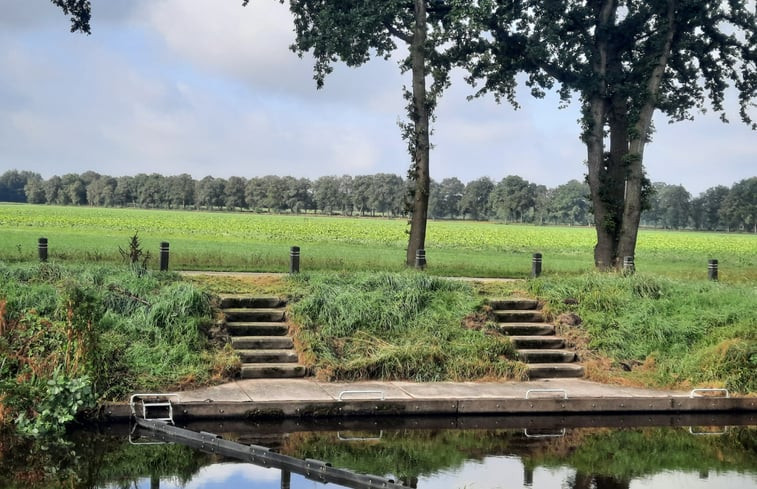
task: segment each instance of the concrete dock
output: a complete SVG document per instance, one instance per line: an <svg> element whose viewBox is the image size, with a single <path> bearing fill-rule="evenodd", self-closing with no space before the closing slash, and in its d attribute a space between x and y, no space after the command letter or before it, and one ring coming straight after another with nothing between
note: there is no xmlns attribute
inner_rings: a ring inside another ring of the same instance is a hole
<svg viewBox="0 0 757 489"><path fill-rule="evenodd" d="M578 379L547 379L522 382L442 382L420 383L401 381L379 381L344 383L325 382L307 378L303 379L260 379L240 380L196 390L168 393L142 393L132 399L137 407L144 400L149 403L170 400L175 418L187 421L215 419L274 419L346 416L465 416L519 414L537 415L592 414L730 413L736 414L757 412L757 397L736 397L721 389L696 389L692 391L668 391L615 386ZM112 403L104 406L101 415L106 420L117 421L132 417L132 406L128 403Z"/></svg>

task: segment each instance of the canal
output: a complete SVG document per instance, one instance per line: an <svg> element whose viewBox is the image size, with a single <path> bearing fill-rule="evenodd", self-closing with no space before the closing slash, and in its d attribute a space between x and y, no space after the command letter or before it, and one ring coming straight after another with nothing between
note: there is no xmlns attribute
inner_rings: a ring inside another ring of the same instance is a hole
<svg viewBox="0 0 757 489"><path fill-rule="evenodd" d="M406 487L442 489L537 489L702 488L757 489L757 420L754 415L721 415L687 416L669 414L652 416L492 417L354 418L244 422L208 422L185 425L190 431L219 434L223 440L271 448L275 453L301 460L321 460L336 468L386 478ZM65 439L52 442L0 438L0 488L127 488L198 489L225 488L298 489L342 486L333 483L325 484L297 473L243 462L220 454L210 444L199 450L177 442L165 443L153 431L126 424L90 427L71 432Z"/></svg>

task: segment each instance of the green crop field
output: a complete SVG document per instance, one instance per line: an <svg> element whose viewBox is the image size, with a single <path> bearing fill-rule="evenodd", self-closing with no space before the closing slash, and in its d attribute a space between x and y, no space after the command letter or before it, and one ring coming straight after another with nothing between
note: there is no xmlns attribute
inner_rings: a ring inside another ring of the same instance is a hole
<svg viewBox="0 0 757 489"><path fill-rule="evenodd" d="M170 242L170 268L176 270L221 270L282 272L288 270L289 246L300 246L302 270L399 270L403 268L408 226L406 219L327 217L308 215L265 215L246 213L179 211L0 204L0 260L12 262L37 260L36 242L39 237L49 238L49 260L60 262L121 262L119 247L126 247L131 236L137 233L145 250L152 254L151 265L157 267L159 242ZM463 221L429 221L426 247L429 273L449 276L524 277L530 273L532 253L539 252L544 255L543 273L580 273L593 269L594 230L589 228L518 225ZM756 235L640 230L636 258L637 270L688 279L707 279L707 259L719 259L720 277L723 281L752 281L757 279L757 239Z"/></svg>

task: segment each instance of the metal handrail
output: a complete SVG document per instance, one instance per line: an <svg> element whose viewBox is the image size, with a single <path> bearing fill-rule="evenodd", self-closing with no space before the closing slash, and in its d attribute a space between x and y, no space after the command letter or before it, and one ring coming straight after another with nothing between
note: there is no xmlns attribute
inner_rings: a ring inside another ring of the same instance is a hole
<svg viewBox="0 0 757 489"><path fill-rule="evenodd" d="M721 436L727 433L729 428L728 426L723 426L721 431L710 432L706 431L695 431L693 426L689 427L689 431L691 435L700 436Z"/></svg>
<svg viewBox="0 0 757 489"><path fill-rule="evenodd" d="M560 432L558 433L528 434L528 428L524 428L524 435L528 438L560 438L566 436L566 429L562 428Z"/></svg>
<svg viewBox="0 0 757 489"><path fill-rule="evenodd" d="M173 416L173 405L169 399L164 401L152 402L145 402L145 398L167 398L174 397L178 399L178 394L146 393L138 393L131 396L129 405L131 410L132 416L137 417L137 412L135 408L136 403L135 400L139 398L141 400L142 414L142 419L149 419L159 421L166 421L174 423ZM148 418L148 409L154 407L168 407L168 417L156 418Z"/></svg>
<svg viewBox="0 0 757 489"><path fill-rule="evenodd" d="M526 399L530 399L530 394L533 393L562 393L563 395L563 399L568 399L568 395L566 390L564 389L529 389L526 393Z"/></svg>
<svg viewBox="0 0 757 489"><path fill-rule="evenodd" d="M338 440L343 441L380 441L383 437L383 430L380 431L377 437L353 437L343 436L341 432L337 432L337 436Z"/></svg>
<svg viewBox="0 0 757 489"><path fill-rule="evenodd" d="M704 396L698 396L694 393L701 392L723 392L726 394L720 397L731 398L728 390L724 388L695 388L697 389L692 389L689 395L690 398L701 397L706 397ZM716 396L711 396L714 397Z"/></svg>
<svg viewBox="0 0 757 489"><path fill-rule="evenodd" d="M380 400L385 400L385 395L383 390L344 390L339 393L338 400L340 401L344 401L343 397L346 394L376 394L380 396Z"/></svg>

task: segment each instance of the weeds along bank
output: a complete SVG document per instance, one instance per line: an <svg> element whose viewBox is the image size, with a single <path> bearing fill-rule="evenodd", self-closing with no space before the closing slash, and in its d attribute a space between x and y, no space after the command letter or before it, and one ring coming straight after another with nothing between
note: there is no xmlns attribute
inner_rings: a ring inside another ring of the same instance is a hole
<svg viewBox="0 0 757 489"><path fill-rule="evenodd" d="M99 400L122 400L135 391L166 391L230 380L240 365L232 350L209 339L212 321L211 292L239 292L288 296L301 358L323 379L497 380L522 378L523 365L517 362L510 341L493 333L494 324L486 319L485 298L529 294L545 300L545 310L564 325L564 334L577 345L591 379L665 387L703 386L724 387L740 393L757 392L757 312L754 307L757 291L752 284L720 284L703 280L686 282L641 274L630 276L590 273L579 276L553 277L494 285L447 280L412 271L403 272L309 273L262 283L246 283L225 278L183 280L175 274L134 270L126 266L64 266L57 264L0 264L0 421L30 435L58 431L80 411L94 407Z"/></svg>
<svg viewBox="0 0 757 489"><path fill-rule="evenodd" d="M484 307L486 298L475 291L468 283L435 277L411 271L403 273L322 273L297 275L291 279L300 295L291 307L294 322L298 325L295 337L302 347L305 362L314 368L316 375L326 380L398 379L419 381L525 379L525 369L517 360L515 349L506 337L493 333L482 314L474 315Z"/></svg>
<svg viewBox="0 0 757 489"><path fill-rule="evenodd" d="M589 377L599 381L623 381L646 386L689 388L702 386L725 388L742 393L757 393L757 288L752 284L725 284L703 280L685 281L644 274L627 276L593 273L574 277L543 278L526 282L528 291L546 302L549 313L559 321L580 326L563 326L567 336L580 345Z"/></svg>
<svg viewBox="0 0 757 489"><path fill-rule="evenodd" d="M231 352L210 344L206 332L211 324L210 295L170 274L136 273L128 267L62 266L54 264L8 265L0 263L0 424L14 422L20 431L29 434L59 431L79 411L93 408L99 400L121 400L136 390L156 390L188 384L202 384L227 375L237 362Z"/></svg>
<svg viewBox="0 0 757 489"><path fill-rule="evenodd" d="M170 270L217 270L283 272L288 271L290 246L300 246L302 271L401 271L404 267L408 225L406 219L358 218L293 215L268 215L248 213L121 209L0 204L0 223L4 227L0 243L0 260L8 262L29 262L37 259L37 239L48 237L50 259L62 263L120 263L118 247L136 232L152 256L151 266L157 267L159 244L164 240L171 244ZM505 277L524 278L530 274L532 253L543 253L545 274L563 273L580 274L593 270L593 249L597 235L593 228L501 224L488 222L431 220L428 224L426 243L428 273L440 276ZM641 229L635 258L637 270L679 278L693 279L706 277L708 259L719 259L721 281L744 282L757 280L757 235L667 231Z"/></svg>

